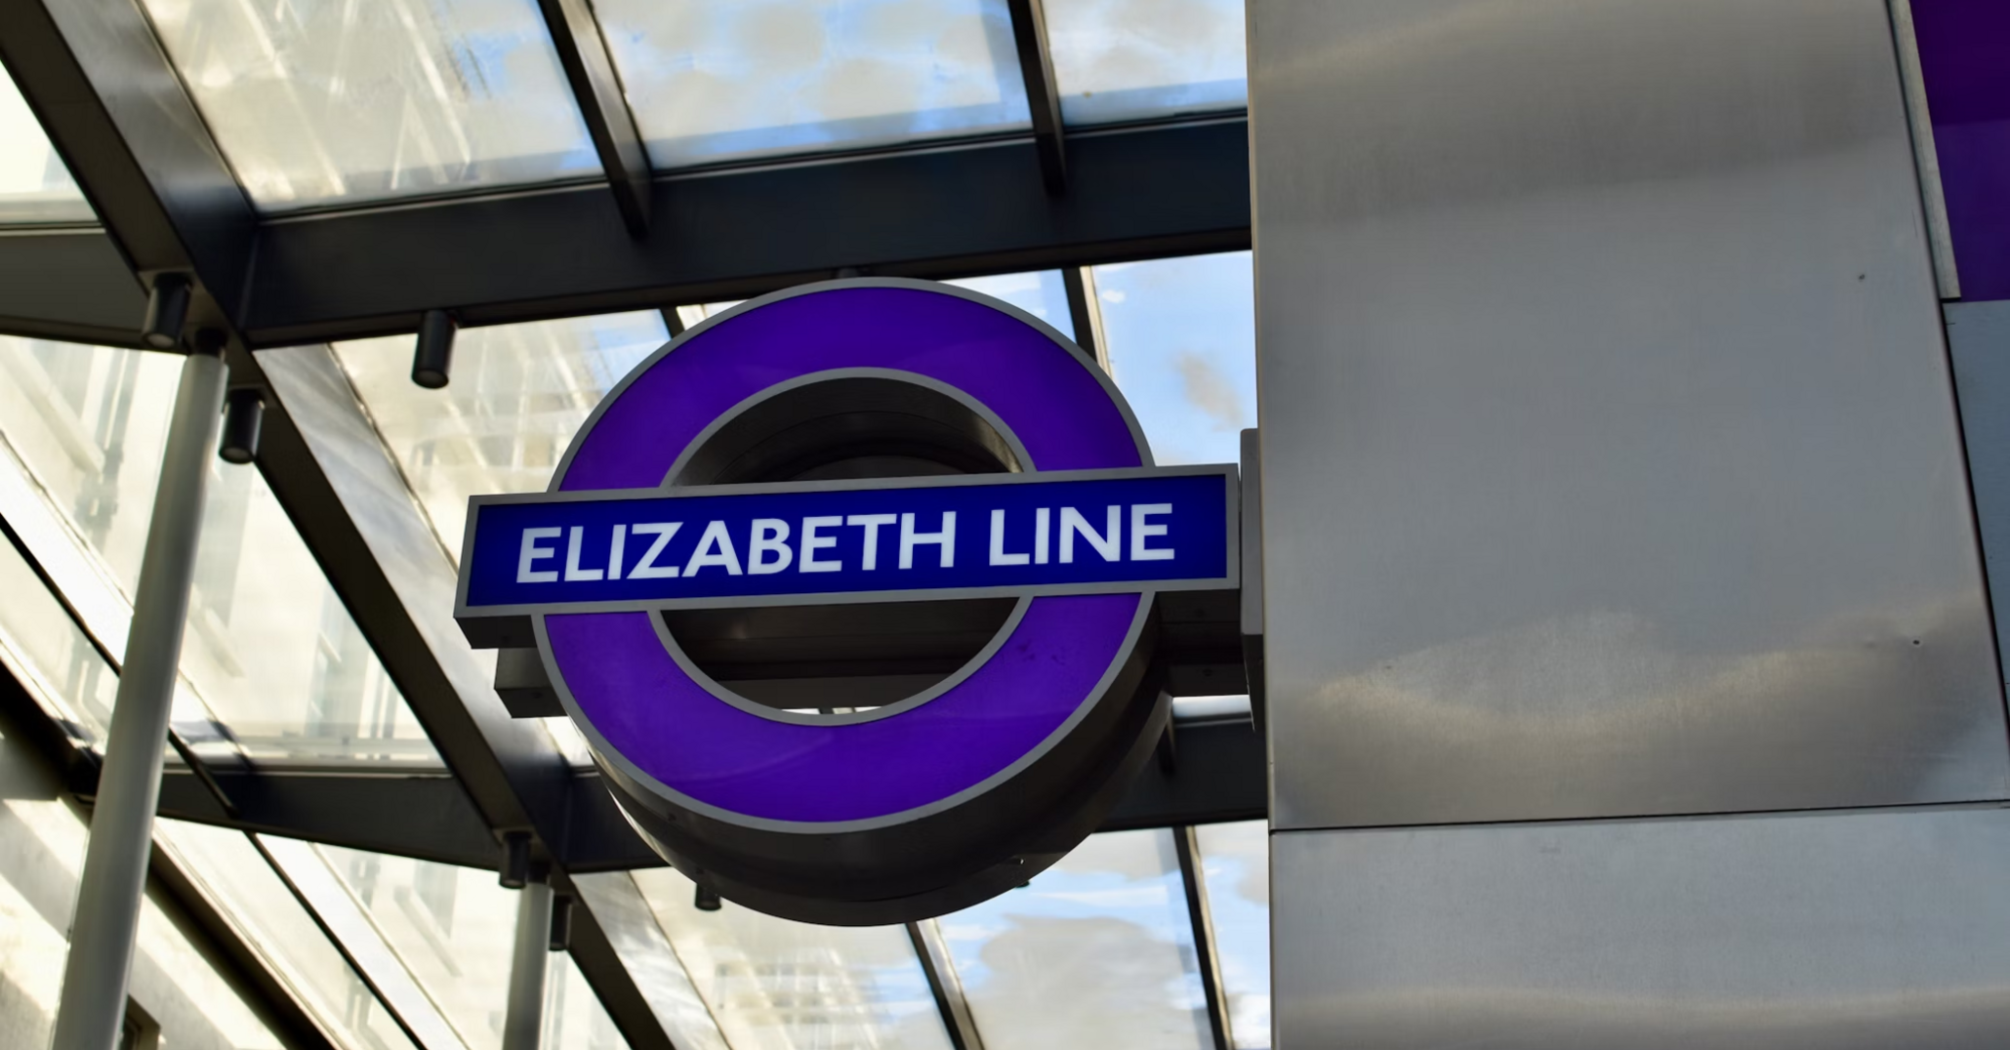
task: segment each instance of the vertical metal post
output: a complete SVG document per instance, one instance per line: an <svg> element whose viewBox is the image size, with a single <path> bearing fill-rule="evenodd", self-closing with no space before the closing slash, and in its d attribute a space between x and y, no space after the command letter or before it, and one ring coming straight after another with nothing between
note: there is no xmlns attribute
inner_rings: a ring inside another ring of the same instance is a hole
<svg viewBox="0 0 2010 1050"><path fill-rule="evenodd" d="M542 1028L551 928L552 892L549 883L534 877L520 890L516 932L502 1045L502 1050L538 1050Z"/></svg>
<svg viewBox="0 0 2010 1050"><path fill-rule="evenodd" d="M129 976L148 863L178 663L204 502L204 489L228 372L214 353L191 353L185 358L165 450L91 823L52 1045L53 1050L111 1050L117 1042L125 1012Z"/></svg>

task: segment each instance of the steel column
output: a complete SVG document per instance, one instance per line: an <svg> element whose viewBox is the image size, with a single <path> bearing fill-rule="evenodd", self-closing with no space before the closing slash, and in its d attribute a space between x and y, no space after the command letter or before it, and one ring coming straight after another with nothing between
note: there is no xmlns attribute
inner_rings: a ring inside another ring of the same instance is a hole
<svg viewBox="0 0 2010 1050"><path fill-rule="evenodd" d="M541 1038L550 947L549 943L553 895L549 884L540 876L527 883L519 893L516 931L501 1050L538 1050Z"/></svg>
<svg viewBox="0 0 2010 1050"><path fill-rule="evenodd" d="M118 686L80 886L53 1043L54 1050L111 1050L119 1035L144 887L189 593L192 584L210 451L224 394L226 370L219 357L192 352L183 365L134 604L134 616Z"/></svg>

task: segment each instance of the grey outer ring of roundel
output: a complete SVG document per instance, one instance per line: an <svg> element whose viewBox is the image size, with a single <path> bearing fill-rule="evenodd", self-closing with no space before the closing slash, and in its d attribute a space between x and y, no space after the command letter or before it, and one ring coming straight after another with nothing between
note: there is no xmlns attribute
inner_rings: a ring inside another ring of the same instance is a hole
<svg viewBox="0 0 2010 1050"><path fill-rule="evenodd" d="M787 821L748 816L716 807L675 790L633 764L601 735L577 704L551 651L544 613L531 615L539 654L548 671L554 691L572 722L587 738L596 762L611 765L628 781L641 785L663 803L727 824L754 830L796 835L859 832L898 827L951 810L1013 778L1043 758L1104 700L1113 681L1129 664L1154 607L1157 591L1143 588L1133 620L1121 644L1091 690L1056 730L1004 769L955 794L920 807L878 817L838 822ZM785 289L744 302L681 333L629 371L603 398L577 432L552 475L546 491L555 492L588 433L618 396L679 345L745 312L797 296L844 288L878 287L901 288L954 296L1003 312L1040 332L1064 351L1095 379L1120 413L1140 455L1140 466L1154 466L1151 448L1132 409L1108 375L1077 346L1051 326L1016 306L953 286L902 278L866 278L814 283ZM1022 467L1038 466L1022 459ZM678 456L681 463L689 447Z"/></svg>

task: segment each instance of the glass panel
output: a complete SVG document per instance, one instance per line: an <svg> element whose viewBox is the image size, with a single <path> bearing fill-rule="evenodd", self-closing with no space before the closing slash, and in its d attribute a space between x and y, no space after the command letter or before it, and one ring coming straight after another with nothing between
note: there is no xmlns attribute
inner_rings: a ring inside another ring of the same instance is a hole
<svg viewBox="0 0 2010 1050"><path fill-rule="evenodd" d="M422 991L424 1002L413 1002L410 991L395 994L387 987L384 993L431 1050L450 1045L482 1050L500 1048L514 940L516 895L498 885L492 870L465 868L326 845L310 845L269 838L264 839L279 864L383 989L387 980Z"/></svg>
<svg viewBox="0 0 2010 1050"><path fill-rule="evenodd" d="M761 156L851 148L1030 127L1005 0L600 0L595 7L654 166L668 168Z"/></svg>
<svg viewBox="0 0 2010 1050"><path fill-rule="evenodd" d="M569 954L560 952L550 955L543 1034L540 1045L555 1050L628 1050L628 1044Z"/></svg>
<svg viewBox="0 0 2010 1050"><path fill-rule="evenodd" d="M439 766L435 749L257 469L230 465L213 457L181 665L224 729L250 758L319 765L404 763Z"/></svg>
<svg viewBox="0 0 2010 1050"><path fill-rule="evenodd" d="M719 911L700 911L694 906L695 884L670 868L634 872L632 876L733 1050L800 1050L859 1047L947 1050L950 1045L937 1007L906 931L900 927L841 928L811 925L778 919L726 901Z"/></svg>
<svg viewBox="0 0 2010 1050"><path fill-rule="evenodd" d="M339 878L320 848L306 842L261 835L259 840L280 872L299 892L376 987L385 1001L429 1050L466 1050L466 1045L394 951L366 909L366 904Z"/></svg>
<svg viewBox="0 0 2010 1050"><path fill-rule="evenodd" d="M746 300L739 300L706 304L681 306L677 308L680 323L686 331L709 317L715 316L738 305Z"/></svg>
<svg viewBox="0 0 2010 1050"><path fill-rule="evenodd" d="M1240 252L1094 267L1093 272L1113 376L1141 422L1159 465L1239 462L1241 429L1256 426L1253 276L1250 253Z"/></svg>
<svg viewBox="0 0 2010 1050"><path fill-rule="evenodd" d="M192 0L144 0L145 9L228 161L257 207L270 211L599 175L600 168L535 0L383 0L379 2L199 3Z"/></svg>
<svg viewBox="0 0 2010 1050"><path fill-rule="evenodd" d="M0 224L51 223L87 223L96 220L93 212L10 77L0 70Z"/></svg>
<svg viewBox="0 0 2010 1050"><path fill-rule="evenodd" d="M938 920L987 1050L1050 1050L1055 1047L1093 1047L1099 1050L1199 1050L1211 1041L1184 889L1170 832L1157 829L1097 834L1023 888Z"/></svg>
<svg viewBox="0 0 2010 1050"><path fill-rule="evenodd" d="M1066 124L1091 124L1137 120L1245 108L1247 101L1244 5L1240 0L1046 0L1044 11L1063 118Z"/></svg>
<svg viewBox="0 0 2010 1050"><path fill-rule="evenodd" d="M414 1050L411 1041L272 868L249 837L238 831L163 819L156 824L157 835L182 870L187 873L315 1019L344 1046L360 1050Z"/></svg>
<svg viewBox="0 0 2010 1050"><path fill-rule="evenodd" d="M11 1047L47 1046L56 1010L62 970L88 830L41 761L19 742L0 734L0 765L6 789L0 792L0 1045ZM282 1044L263 1024L237 989L190 940L175 909L150 888L142 905L129 994L174 1039L173 1046L220 1050L279 1050Z"/></svg>
<svg viewBox="0 0 2010 1050"><path fill-rule="evenodd" d="M573 875L583 906L588 908L674 1045L684 1050L728 1050L706 1004L702 1001L629 872Z"/></svg>
<svg viewBox="0 0 2010 1050"><path fill-rule="evenodd" d="M464 330L457 335L450 386L430 391L410 382L412 336L335 343L335 353L447 550L458 558L468 498L472 495L543 490L574 433L611 386L669 338L660 313L647 311Z"/></svg>
<svg viewBox="0 0 2010 1050"><path fill-rule="evenodd" d="M8 444L108 571L120 592L129 597L135 588L180 367L178 357L0 335L0 424ZM115 638L114 652L123 651L124 626Z"/></svg>
<svg viewBox="0 0 2010 1050"><path fill-rule="evenodd" d="M1267 1050L1271 1043L1268 866L1268 825L1264 820L1201 826L1195 829L1218 958L1230 1010L1231 1031L1237 1050Z"/></svg>
<svg viewBox="0 0 2010 1050"><path fill-rule="evenodd" d="M102 747L117 686L117 677L94 646L11 543L0 539L0 626L0 661L78 745Z"/></svg>
<svg viewBox="0 0 2010 1050"><path fill-rule="evenodd" d="M946 283L998 298L1031 314L1057 329L1071 341L1075 336L1062 272L1052 271L990 276L953 280Z"/></svg>
<svg viewBox="0 0 2010 1050"><path fill-rule="evenodd" d="M1250 719L1252 712L1250 698L1246 695L1226 695L1222 696L1195 696L1175 697L1172 702L1172 716L1177 722L1229 721Z"/></svg>

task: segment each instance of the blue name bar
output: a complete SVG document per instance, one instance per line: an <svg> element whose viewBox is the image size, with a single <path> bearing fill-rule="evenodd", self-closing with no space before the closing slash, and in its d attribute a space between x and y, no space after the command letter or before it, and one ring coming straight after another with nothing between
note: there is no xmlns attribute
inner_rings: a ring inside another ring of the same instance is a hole
<svg viewBox="0 0 2010 1050"><path fill-rule="evenodd" d="M457 617L466 618L545 612L1104 592L1146 589L1220 589L1237 587L1236 467L1210 466L1125 470L476 497L471 502Z"/></svg>

